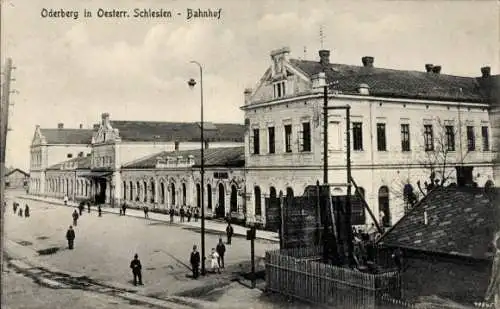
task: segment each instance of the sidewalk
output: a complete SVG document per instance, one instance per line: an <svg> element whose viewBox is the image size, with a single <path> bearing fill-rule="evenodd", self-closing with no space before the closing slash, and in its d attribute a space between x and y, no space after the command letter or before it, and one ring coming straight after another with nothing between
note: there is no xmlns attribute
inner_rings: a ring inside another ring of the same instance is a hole
<svg viewBox="0 0 500 309"><path fill-rule="evenodd" d="M18 198L45 202L56 205L64 205L63 200L55 198L44 197L23 194L15 197ZM226 228L226 224L205 219L205 231L218 232L225 235ZM278 233L269 231L257 230L256 234L256 238L273 242L279 242L279 237ZM174 216L174 224L184 226L201 229L201 220L195 223L193 218L190 222L180 222L180 216ZM150 211L149 214L149 220L164 222L169 223L170 221L169 215L158 213L154 213ZM126 215L131 217L144 218L144 212L141 210L127 208ZM233 224L234 235L242 236L246 236L246 232L249 228ZM112 208L106 205L102 209L102 213L112 213L118 216L120 211L119 207ZM69 200L68 206L73 207L78 207L78 203ZM92 212L97 212L97 207L91 206ZM88 212L85 207L85 212Z"/></svg>

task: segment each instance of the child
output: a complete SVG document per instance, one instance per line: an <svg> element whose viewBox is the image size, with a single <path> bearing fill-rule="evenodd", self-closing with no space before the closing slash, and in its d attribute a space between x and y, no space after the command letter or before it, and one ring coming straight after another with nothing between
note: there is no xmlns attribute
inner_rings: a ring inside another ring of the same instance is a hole
<svg viewBox="0 0 500 309"><path fill-rule="evenodd" d="M211 268L213 273L217 272L216 271L216 269L219 274L220 272L219 264L218 262L219 258L219 254L216 252L215 248L212 248L211 257Z"/></svg>

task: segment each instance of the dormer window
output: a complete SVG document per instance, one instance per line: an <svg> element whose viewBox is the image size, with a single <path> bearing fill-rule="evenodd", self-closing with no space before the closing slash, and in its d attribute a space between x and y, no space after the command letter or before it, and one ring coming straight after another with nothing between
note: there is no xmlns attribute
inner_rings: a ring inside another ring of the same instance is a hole
<svg viewBox="0 0 500 309"><path fill-rule="evenodd" d="M284 97L286 93L286 89L285 85L286 85L285 81L279 81L281 82L274 83L274 98L279 98Z"/></svg>

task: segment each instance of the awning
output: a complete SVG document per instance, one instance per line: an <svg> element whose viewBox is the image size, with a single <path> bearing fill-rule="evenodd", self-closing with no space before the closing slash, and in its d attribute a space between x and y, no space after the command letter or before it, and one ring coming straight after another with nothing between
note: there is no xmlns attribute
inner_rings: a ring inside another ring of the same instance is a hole
<svg viewBox="0 0 500 309"><path fill-rule="evenodd" d="M94 178L105 178L113 173L111 172L86 172L88 173L83 173L78 175L79 177Z"/></svg>

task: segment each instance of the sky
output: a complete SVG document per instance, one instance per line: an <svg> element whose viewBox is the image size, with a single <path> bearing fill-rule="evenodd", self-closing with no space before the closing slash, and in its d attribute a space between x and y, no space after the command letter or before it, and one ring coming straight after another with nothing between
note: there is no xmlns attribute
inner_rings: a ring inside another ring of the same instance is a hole
<svg viewBox="0 0 500 309"><path fill-rule="evenodd" d="M270 51L286 46L291 48L291 57L318 61L318 49L331 49L331 62L361 65L361 56L373 56L377 67L424 71L424 63L441 64L443 74L480 76L480 66L492 66L492 74L499 74L499 9L497 1L393 1L269 0L219 0L187 1L174 0L150 1L114 0L103 1L81 0L2 0L1 51L2 70L6 57L12 57L15 68L11 88L17 91L11 98L7 152L7 165L29 170L29 148L36 126L55 128L59 122L68 128L76 128L81 124L87 128L98 122L102 113L109 112L111 120L200 121L199 91L188 88L187 81L191 78L199 79L199 70L190 60L195 60L203 65L205 121L243 123L244 115L240 108L243 104L243 92L246 87L254 87L271 63ZM98 8L134 11L134 8L168 9L175 13L171 19L101 18L96 17ZM186 9L222 9L220 19L186 20ZM79 10L78 19L40 17L43 8L50 10ZM84 8L94 14L89 18L82 17ZM325 35L320 40L320 28Z"/></svg>

